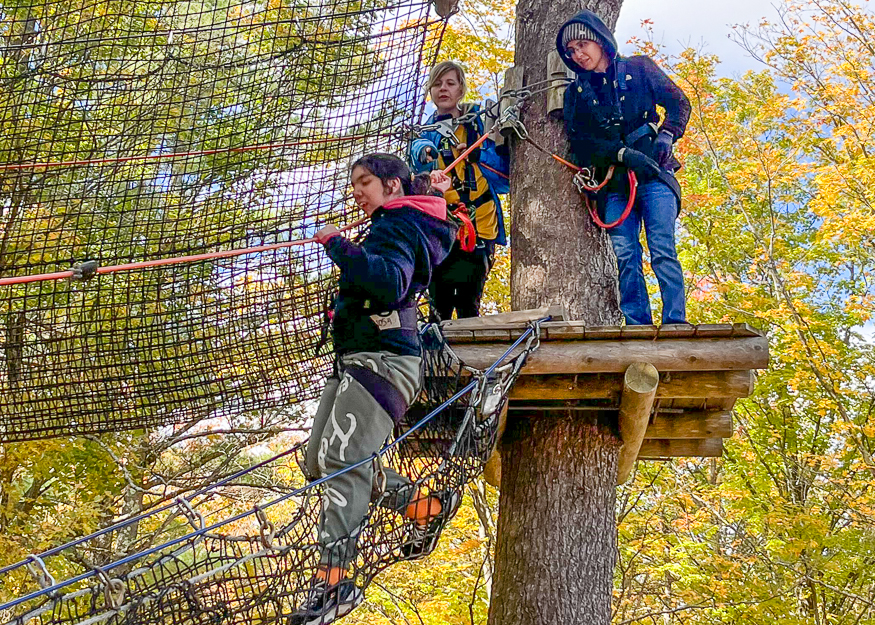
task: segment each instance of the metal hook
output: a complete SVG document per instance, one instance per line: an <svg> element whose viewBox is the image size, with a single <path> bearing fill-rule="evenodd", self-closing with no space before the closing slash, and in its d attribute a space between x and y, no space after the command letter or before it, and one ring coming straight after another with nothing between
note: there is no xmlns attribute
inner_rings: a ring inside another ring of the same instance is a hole
<svg viewBox="0 0 875 625"><path fill-rule="evenodd" d="M121 579L115 578L110 578L102 568L97 566L92 566L104 587L104 596L106 604L112 609L118 610L124 603L127 588L125 583Z"/></svg>
<svg viewBox="0 0 875 625"><path fill-rule="evenodd" d="M266 549L273 549L273 541L275 537L275 527L270 521L262 508L255 504L254 508L256 517L259 522L259 536L262 546Z"/></svg>
<svg viewBox="0 0 875 625"><path fill-rule="evenodd" d="M30 554L26 557L27 563L27 567L30 572L35 578L39 586L43 589L49 588L57 584L53 576L49 573L43 560L38 555Z"/></svg>
<svg viewBox="0 0 875 625"><path fill-rule="evenodd" d="M174 501L180 506L182 513L195 530L202 530L205 526L205 521L203 515L199 512L195 510L190 501L180 495Z"/></svg>

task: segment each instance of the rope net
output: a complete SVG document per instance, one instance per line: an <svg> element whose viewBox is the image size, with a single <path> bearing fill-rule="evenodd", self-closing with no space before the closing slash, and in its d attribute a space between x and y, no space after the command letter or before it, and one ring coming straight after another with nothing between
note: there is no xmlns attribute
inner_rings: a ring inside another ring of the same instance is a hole
<svg viewBox="0 0 875 625"><path fill-rule="evenodd" d="M89 259L106 266L303 240L327 223L348 224L353 217L347 167L350 158L374 151L398 152L405 143L399 130L420 118L424 103L419 85L422 68L433 64L445 23L429 16L427 0L279 0L204 2L137 0L4 0L0 6L0 317L0 441L142 428L269 409L315 396L330 362L317 354L323 303L330 288L330 263L315 244L106 275L87 282L60 280L6 284L3 280L62 271Z"/></svg>
<svg viewBox="0 0 875 625"><path fill-rule="evenodd" d="M304 601L319 559L317 532L320 501L331 482L341 471L280 496L254 487L212 490L182 501L171 511L149 513L0 571L7 583L21 589L20 599L0 605L0 623L43 625L114 623L138 624L239 623L269 623L288 619ZM481 473L494 446L508 393L530 353L537 348L540 331L535 322L504 355L517 354L506 365L481 372L468 369L459 362L434 325L424 326L425 389L399 428L400 435L379 453L379 466L390 467L409 477L422 494L461 490ZM357 536L359 552L349 571L351 580L363 591L379 571L404 558L404 546L410 544L412 523L390 507L396 493L381 488L377 476L369 510ZM248 503L249 509L228 517L223 503L226 497ZM127 556L114 562L106 562L107 547L124 545ZM302 464L305 442L280 455L292 455ZM53 579L49 571L68 570L75 569L63 582Z"/></svg>

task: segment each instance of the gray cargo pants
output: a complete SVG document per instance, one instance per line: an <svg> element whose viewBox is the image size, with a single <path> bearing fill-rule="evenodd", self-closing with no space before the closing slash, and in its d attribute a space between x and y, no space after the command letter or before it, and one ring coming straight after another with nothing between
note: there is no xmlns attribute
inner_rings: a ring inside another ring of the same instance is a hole
<svg viewBox="0 0 875 625"><path fill-rule="evenodd" d="M328 377L314 420L306 453L306 466L310 479L316 479L342 469L371 456L380 449L392 432L394 423L402 416L420 391L422 358L415 356L402 356L386 352L358 352L341 357L340 377ZM319 541L323 546L320 562L323 566L345 567L355 558L357 537L371 501L374 481L374 465L368 462L325 483L319 527ZM382 467L385 478L385 492L392 494L380 503L401 513L409 504L416 491L409 480L388 467Z"/></svg>

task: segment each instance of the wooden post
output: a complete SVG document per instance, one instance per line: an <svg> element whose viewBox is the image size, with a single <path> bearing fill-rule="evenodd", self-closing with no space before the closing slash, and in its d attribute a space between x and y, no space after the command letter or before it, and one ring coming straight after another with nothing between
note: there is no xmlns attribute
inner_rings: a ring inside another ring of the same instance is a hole
<svg viewBox="0 0 875 625"><path fill-rule="evenodd" d="M547 74L551 80L548 96L547 111L549 115L558 119L562 118L564 98L564 94L568 84L568 78L574 79L574 75L570 71L565 65L558 51L554 50L549 53L547 61Z"/></svg>
<svg viewBox="0 0 875 625"><path fill-rule="evenodd" d="M625 372L618 419L620 432L623 443L618 463L617 485L625 483L632 471L645 436L659 381L659 373L653 365L646 363L632 363Z"/></svg>

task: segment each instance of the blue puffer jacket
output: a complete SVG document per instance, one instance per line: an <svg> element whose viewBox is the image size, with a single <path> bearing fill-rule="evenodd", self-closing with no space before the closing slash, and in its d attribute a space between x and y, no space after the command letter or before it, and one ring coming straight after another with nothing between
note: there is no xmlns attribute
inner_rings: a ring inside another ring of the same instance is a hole
<svg viewBox="0 0 875 625"><path fill-rule="evenodd" d="M493 140L487 138L480 148L480 156L479 163L486 166L479 168L488 185L494 199L497 214L498 232L495 243L499 245L507 245L507 241L502 209L499 194L509 193L509 179L491 171L487 167L496 170L505 176L509 175L509 163L507 157L499 153ZM418 138L412 141L408 150L408 161L412 169L417 173L430 172L435 168L437 161L426 163L422 162L421 157L425 148L431 148L437 154L441 136L437 131L426 131ZM480 105L464 103L460 105L462 115L480 111ZM478 116L473 124L475 129L480 137L485 132L482 118ZM431 124L435 122L436 112L429 117L426 123Z"/></svg>
<svg viewBox="0 0 875 625"><path fill-rule="evenodd" d="M335 351L338 355L364 351L387 351L401 355L421 355L416 323L416 295L428 287L434 268L446 258L455 240L457 228L447 220L446 202L443 198L430 196L407 196L388 202L373 213L370 231L360 245L338 235L325 242L326 253L339 268L339 291L334 304L332 331Z"/></svg>

